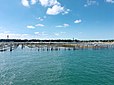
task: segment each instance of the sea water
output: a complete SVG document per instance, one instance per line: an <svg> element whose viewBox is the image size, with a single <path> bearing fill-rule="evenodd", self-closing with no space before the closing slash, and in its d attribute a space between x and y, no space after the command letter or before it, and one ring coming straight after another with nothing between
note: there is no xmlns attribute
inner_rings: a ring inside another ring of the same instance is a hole
<svg viewBox="0 0 114 85"><path fill-rule="evenodd" d="M38 51L37 49L33 48L25 48L22 50L21 48L17 48L11 52L7 51L5 52L0 52L0 85L114 85L114 49L102 49L94 50L90 49L80 50L66 50L62 49L58 51Z"/></svg>

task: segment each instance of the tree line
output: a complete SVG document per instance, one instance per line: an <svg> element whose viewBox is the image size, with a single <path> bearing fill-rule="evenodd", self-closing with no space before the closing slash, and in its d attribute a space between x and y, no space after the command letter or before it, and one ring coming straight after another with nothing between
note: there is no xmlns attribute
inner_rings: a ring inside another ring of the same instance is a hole
<svg viewBox="0 0 114 85"><path fill-rule="evenodd" d="M33 39L29 40L25 39L24 40L18 39L0 39L0 42L114 42L114 40L82 40L72 39L74 40L70 39L52 39L54 40L51 39L47 40Z"/></svg>

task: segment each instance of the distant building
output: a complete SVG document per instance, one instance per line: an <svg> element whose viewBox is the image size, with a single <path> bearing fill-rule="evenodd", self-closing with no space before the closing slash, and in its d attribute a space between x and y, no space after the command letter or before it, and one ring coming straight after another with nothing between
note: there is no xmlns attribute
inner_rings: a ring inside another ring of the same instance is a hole
<svg viewBox="0 0 114 85"><path fill-rule="evenodd" d="M9 35L7 35L7 39L9 39Z"/></svg>

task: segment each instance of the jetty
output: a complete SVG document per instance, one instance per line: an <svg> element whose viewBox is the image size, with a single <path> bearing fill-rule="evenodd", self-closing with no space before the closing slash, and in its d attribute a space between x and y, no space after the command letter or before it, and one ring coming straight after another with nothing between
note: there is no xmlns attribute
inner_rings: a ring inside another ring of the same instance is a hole
<svg viewBox="0 0 114 85"><path fill-rule="evenodd" d="M110 40L112 41L107 40L109 41L102 41L104 40L100 41L87 41L71 40L19 40L11 39L13 40L7 39L5 40L0 40L0 52L8 51L12 51L18 47L19 46L21 46L21 49L24 49L25 47L32 48L37 48L38 51L58 51L62 49L67 50L72 50L87 49L101 49L114 48L114 41Z"/></svg>

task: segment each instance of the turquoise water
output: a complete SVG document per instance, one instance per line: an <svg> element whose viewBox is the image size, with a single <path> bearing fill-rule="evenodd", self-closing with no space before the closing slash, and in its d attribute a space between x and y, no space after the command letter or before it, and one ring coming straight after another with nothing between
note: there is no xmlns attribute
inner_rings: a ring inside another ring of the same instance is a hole
<svg viewBox="0 0 114 85"><path fill-rule="evenodd" d="M110 49L88 50L78 50L72 51L74 50L67 51L69 50L51 51L37 51L37 49L32 49L24 48L23 50L19 48L11 52L8 51L0 53L0 85L114 85L114 49Z"/></svg>

